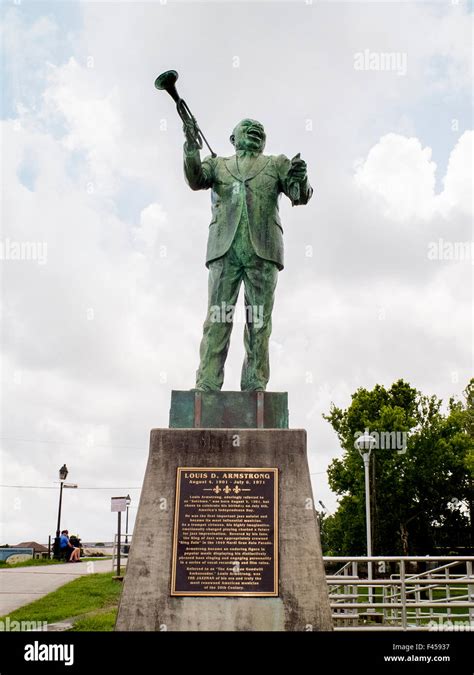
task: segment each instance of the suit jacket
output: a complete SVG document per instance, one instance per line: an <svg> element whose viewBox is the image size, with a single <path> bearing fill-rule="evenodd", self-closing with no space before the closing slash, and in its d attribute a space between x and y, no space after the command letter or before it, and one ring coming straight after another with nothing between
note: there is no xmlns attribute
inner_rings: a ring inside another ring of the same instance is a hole
<svg viewBox="0 0 474 675"><path fill-rule="evenodd" d="M279 214L279 200L282 192L291 199L293 205L306 204L311 197L313 191L308 181L302 181L299 185L299 198L292 200L288 176L291 162L285 155L271 156L260 155L255 161L251 170L245 178L239 173L236 156L225 158L208 156L201 162L198 150L184 151L184 170L187 183L194 190L211 188L212 218L210 223L206 259L206 265L225 254L229 250L245 209L247 213L251 240L256 254L265 259L275 262L279 269L283 269L283 230Z"/></svg>

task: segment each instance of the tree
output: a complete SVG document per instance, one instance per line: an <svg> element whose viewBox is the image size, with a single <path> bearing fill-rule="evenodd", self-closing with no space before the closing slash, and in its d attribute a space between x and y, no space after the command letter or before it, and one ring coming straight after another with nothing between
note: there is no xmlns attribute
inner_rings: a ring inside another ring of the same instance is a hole
<svg viewBox="0 0 474 675"><path fill-rule="evenodd" d="M325 519L323 538L326 550L339 555L365 554L365 495L363 462L353 442L366 430L376 438L378 444L371 454L371 498L373 551L374 555L402 554L409 555L434 553L439 547L472 546L473 487L474 443L473 439L474 379L470 382L465 392L465 402L450 400L446 414L441 413L442 401L436 397L423 395L403 380L399 380L388 389L378 384L370 391L360 387L353 395L351 405L345 411L332 404L329 414L324 416L335 429L344 452L343 458L332 461L328 469L329 482L332 490L341 497L337 513Z"/></svg>
<svg viewBox="0 0 474 675"><path fill-rule="evenodd" d="M472 438L474 438L474 377L469 383L464 392L466 403L466 407L464 412L465 422L464 426L468 435ZM466 466L470 474L472 479L474 479L474 449L473 444L471 444L466 455Z"/></svg>

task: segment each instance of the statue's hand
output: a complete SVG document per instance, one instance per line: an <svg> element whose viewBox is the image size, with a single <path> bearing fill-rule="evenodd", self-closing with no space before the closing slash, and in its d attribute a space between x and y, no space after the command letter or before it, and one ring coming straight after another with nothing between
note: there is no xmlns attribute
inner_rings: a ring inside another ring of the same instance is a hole
<svg viewBox="0 0 474 675"><path fill-rule="evenodd" d="M294 157L292 158L290 168L288 172L288 178L290 182L296 181L301 183L307 179L307 166L305 161L300 158L300 152Z"/></svg>
<svg viewBox="0 0 474 675"><path fill-rule="evenodd" d="M197 130L196 125L193 120L189 120L183 123L183 130L185 135L187 148L189 150L200 149L202 146L199 139Z"/></svg>

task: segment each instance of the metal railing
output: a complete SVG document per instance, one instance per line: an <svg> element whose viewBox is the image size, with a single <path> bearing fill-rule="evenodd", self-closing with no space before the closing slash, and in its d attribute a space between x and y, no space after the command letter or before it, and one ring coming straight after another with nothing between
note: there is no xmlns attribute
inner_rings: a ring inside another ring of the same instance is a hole
<svg viewBox="0 0 474 675"><path fill-rule="evenodd" d="M120 553L121 565L128 559L129 551L131 546L132 540L132 534L125 533L120 535L121 545L120 549ZM114 536L112 556L112 571L114 571L117 563L118 545L118 534L115 534Z"/></svg>
<svg viewBox="0 0 474 675"><path fill-rule="evenodd" d="M464 631L474 630L474 581L473 570L474 556L384 556L324 557L332 614L336 630L366 630L447 631L451 630ZM373 577L369 582L367 573L369 562L375 563ZM328 569L335 564L338 568L334 573Z"/></svg>

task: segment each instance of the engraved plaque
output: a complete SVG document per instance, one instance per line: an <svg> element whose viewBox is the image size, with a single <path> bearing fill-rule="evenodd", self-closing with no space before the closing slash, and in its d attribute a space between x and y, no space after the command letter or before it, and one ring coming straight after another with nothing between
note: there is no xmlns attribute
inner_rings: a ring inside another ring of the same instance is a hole
<svg viewBox="0 0 474 675"><path fill-rule="evenodd" d="M278 468L233 468L177 467L177 477L172 559L171 596L256 596L271 597L278 596Z"/></svg>

